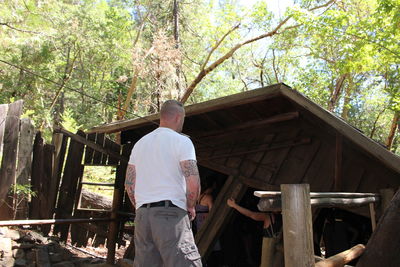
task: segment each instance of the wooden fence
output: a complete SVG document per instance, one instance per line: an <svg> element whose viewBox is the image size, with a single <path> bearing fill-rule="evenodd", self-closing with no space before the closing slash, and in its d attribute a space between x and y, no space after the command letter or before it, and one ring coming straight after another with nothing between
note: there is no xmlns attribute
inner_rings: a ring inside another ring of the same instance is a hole
<svg viewBox="0 0 400 267"><path fill-rule="evenodd" d="M131 149L130 145L121 146L101 134L95 134L87 135L80 130L75 134L62 129L55 130L51 144L46 143L40 132L35 133L32 125L28 119L20 119L24 102L18 101L9 105L0 105L0 155L1 159L0 180L0 220L13 220L17 219L44 220L53 219L63 221L80 222L76 224L55 224L53 228L53 234L58 234L64 242L70 237L73 245L86 246L89 238L94 240L93 245L97 246L103 244L108 240L107 244L112 253L115 248L115 244L122 239L123 222L117 220L117 213L129 210L129 207L122 207L124 195L123 184L127 161ZM82 199L82 186L86 184L105 186L105 184L83 181L84 169L86 165L97 166L112 166L116 168L115 182L107 184L114 192L112 203L108 209L91 207L81 208L79 204ZM21 200L15 189L15 184L24 185L33 192L28 198L30 202ZM51 224L38 224L39 230L46 235L51 232ZM86 218L96 218L98 221L90 219L90 223L84 223ZM109 254L113 257L113 253Z"/></svg>

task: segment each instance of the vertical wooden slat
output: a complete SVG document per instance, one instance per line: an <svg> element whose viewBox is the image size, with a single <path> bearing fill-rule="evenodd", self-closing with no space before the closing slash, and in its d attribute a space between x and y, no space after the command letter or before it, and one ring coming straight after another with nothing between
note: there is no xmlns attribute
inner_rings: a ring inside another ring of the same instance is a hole
<svg viewBox="0 0 400 267"><path fill-rule="evenodd" d="M10 187L15 181L17 154L19 131L19 124L20 120L19 118L22 112L23 105L23 101L19 100L9 105L7 116L5 122L5 126L3 142L3 152L0 171L0 206L2 205L2 201L6 198L8 191Z"/></svg>
<svg viewBox="0 0 400 267"><path fill-rule="evenodd" d="M84 164L91 165L93 161L94 151L93 149L87 146L86 145L85 154ZM90 141L95 142L96 140L96 133L91 133L93 134L88 134L86 139Z"/></svg>
<svg viewBox="0 0 400 267"><path fill-rule="evenodd" d="M52 216L49 218L52 218L56 208L57 193L59 192L60 182L62 172L64 163L65 156L67 145L67 137L61 134L53 134L52 141L52 145L54 146L53 165L52 171L53 170L50 187L49 192L49 206L52 210Z"/></svg>
<svg viewBox="0 0 400 267"><path fill-rule="evenodd" d="M93 160L93 164L96 165L100 165L102 161L102 155L104 155L100 152L96 151L94 153ZM104 133L101 133L96 135L96 144L98 144L102 146L104 145L104 137L105 137Z"/></svg>
<svg viewBox="0 0 400 267"><path fill-rule="evenodd" d="M44 144L43 151L43 173L40 180L40 190L39 194L40 204L40 219L45 219L52 218L53 213L53 209L51 206L49 195L51 183L52 183L53 165L54 146L49 144ZM46 235L49 233L51 226L49 225L43 225L40 227L42 234Z"/></svg>
<svg viewBox="0 0 400 267"><path fill-rule="evenodd" d="M3 150L3 141L5 125L6 117L8 110L8 105L6 104L1 104L0 107L0 156Z"/></svg>
<svg viewBox="0 0 400 267"><path fill-rule="evenodd" d="M25 119L21 119L20 135L20 139L18 151L18 161L16 173L16 182L21 185L26 186L30 185L32 162L33 141L34 133L34 127L29 119L23 118ZM17 202L18 204L16 212L16 219L26 219L28 215L28 203L26 199L22 199L27 196L17 196Z"/></svg>
<svg viewBox="0 0 400 267"><path fill-rule="evenodd" d="M43 151L44 141L41 136L41 132L37 132L35 137L33 149L32 171L31 178L31 189L35 192L35 196L32 196L29 208L29 219L39 219L40 217L39 210L40 212L40 202L39 198L40 186L40 180L43 173Z"/></svg>
<svg viewBox="0 0 400 267"><path fill-rule="evenodd" d="M78 142L71 140L69 148L68 153L61 184L58 200L56 214L55 218L69 218L72 216L76 191L77 191L78 182L83 173L83 167L82 162L84 147L84 145ZM69 228L69 224L65 225L56 225L55 229L55 233L61 233L61 240L66 241L67 239ZM84 133L82 131L78 131L78 135L84 136Z"/></svg>
<svg viewBox="0 0 400 267"><path fill-rule="evenodd" d="M127 163L121 162L117 167L116 175L116 179L114 185L114 190L111 217L113 219L117 218L117 213L123 205L124 187L125 177L126 173ZM121 221L113 221L110 222L107 240L107 247L108 251L107 256L107 263L114 264L115 258L115 254L117 239L118 239L119 229L121 226ZM128 156L132 147L131 145L125 145L123 148L122 153L125 157L129 157Z"/></svg>
<svg viewBox="0 0 400 267"><path fill-rule="evenodd" d="M312 217L310 199L310 192L308 184L281 184L282 198L283 233L284 239L284 249L285 267L309 267L314 266L313 235L312 228Z"/></svg>

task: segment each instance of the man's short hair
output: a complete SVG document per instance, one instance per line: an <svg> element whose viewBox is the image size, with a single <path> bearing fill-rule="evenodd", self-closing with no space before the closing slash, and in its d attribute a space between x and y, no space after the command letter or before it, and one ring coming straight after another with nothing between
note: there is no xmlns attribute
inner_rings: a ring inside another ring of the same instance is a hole
<svg viewBox="0 0 400 267"><path fill-rule="evenodd" d="M184 107L182 103L178 101L174 100L167 100L162 104L160 112L160 116L166 118L164 117L168 117L173 116L177 114L184 113Z"/></svg>

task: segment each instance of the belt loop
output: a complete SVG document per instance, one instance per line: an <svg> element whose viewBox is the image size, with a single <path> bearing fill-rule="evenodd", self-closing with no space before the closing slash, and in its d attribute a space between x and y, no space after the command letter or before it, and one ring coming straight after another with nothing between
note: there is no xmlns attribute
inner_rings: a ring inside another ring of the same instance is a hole
<svg viewBox="0 0 400 267"><path fill-rule="evenodd" d="M165 207L168 208L169 208L170 202L171 201L166 200L165 203Z"/></svg>

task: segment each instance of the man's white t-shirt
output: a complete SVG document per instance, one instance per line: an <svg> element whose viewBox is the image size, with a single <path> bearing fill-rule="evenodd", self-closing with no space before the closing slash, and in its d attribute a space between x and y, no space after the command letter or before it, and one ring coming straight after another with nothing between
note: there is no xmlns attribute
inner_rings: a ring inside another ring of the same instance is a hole
<svg viewBox="0 0 400 267"><path fill-rule="evenodd" d="M135 165L136 173L135 193L136 209L144 204L166 200L171 200L173 204L187 211L186 194L186 182L181 169L180 162L186 160L196 160L195 150L192 141L187 137L176 132L168 128L160 127L141 138L134 146L131 153L129 163Z"/></svg>

